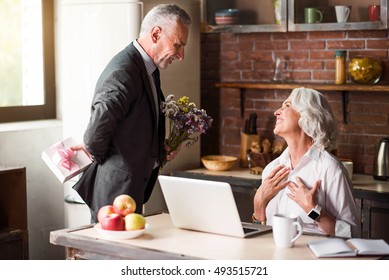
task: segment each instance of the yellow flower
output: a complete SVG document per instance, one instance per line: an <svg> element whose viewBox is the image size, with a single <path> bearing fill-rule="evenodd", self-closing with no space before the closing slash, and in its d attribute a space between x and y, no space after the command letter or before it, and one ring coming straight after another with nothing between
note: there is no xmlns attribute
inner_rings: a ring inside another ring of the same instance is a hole
<svg viewBox="0 0 389 280"><path fill-rule="evenodd" d="M177 103L181 105L187 106L189 101L189 98L186 96L184 96L180 98Z"/></svg>

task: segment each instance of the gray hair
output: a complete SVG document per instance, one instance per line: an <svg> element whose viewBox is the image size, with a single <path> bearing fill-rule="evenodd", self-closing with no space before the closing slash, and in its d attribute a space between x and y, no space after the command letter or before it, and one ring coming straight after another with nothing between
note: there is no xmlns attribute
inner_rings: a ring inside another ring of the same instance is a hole
<svg viewBox="0 0 389 280"><path fill-rule="evenodd" d="M303 88L297 88L293 90L290 96L292 107L301 115L298 123L301 128L308 136L312 138L313 144L323 150L328 148L335 143L337 134L336 129L336 123L331 106L323 94L315 90L301 87Z"/></svg>
<svg viewBox="0 0 389 280"><path fill-rule="evenodd" d="M139 36L145 35L150 29L156 26L159 26L168 30L173 27L175 23L179 23L183 25L187 26L191 25L192 21L190 16L181 8L174 4L159 4L149 11L144 18L141 25L140 32Z"/></svg>

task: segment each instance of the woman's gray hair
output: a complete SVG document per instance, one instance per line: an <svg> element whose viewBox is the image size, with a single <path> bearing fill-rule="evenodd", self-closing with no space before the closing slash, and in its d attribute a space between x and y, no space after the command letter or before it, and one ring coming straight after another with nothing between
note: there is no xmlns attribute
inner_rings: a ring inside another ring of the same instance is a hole
<svg viewBox="0 0 389 280"><path fill-rule="evenodd" d="M139 35L140 37L144 35L152 28L156 26L159 26L168 30L173 27L175 23L179 23L185 26L190 26L192 22L191 17L181 8L174 4L159 4L149 11L144 18L142 22Z"/></svg>
<svg viewBox="0 0 389 280"><path fill-rule="evenodd" d="M307 135L312 138L313 144L323 150L326 149L335 144L337 134L336 129L336 123L331 106L323 94L315 90L303 87L301 88L297 88L293 90L290 96L292 107L300 114L300 118L298 124Z"/></svg>

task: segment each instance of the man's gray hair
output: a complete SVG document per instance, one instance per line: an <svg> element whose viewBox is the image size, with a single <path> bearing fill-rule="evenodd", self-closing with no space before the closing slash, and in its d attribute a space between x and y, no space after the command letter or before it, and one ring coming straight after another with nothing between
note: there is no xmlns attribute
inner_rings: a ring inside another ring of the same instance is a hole
<svg viewBox="0 0 389 280"><path fill-rule="evenodd" d="M323 94L315 90L303 87L301 88L297 88L293 90L290 96L292 107L300 114L299 125L306 134L312 138L313 144L323 150L326 149L335 144L337 134L336 129L336 123L331 106Z"/></svg>
<svg viewBox="0 0 389 280"><path fill-rule="evenodd" d="M186 26L190 26L192 22L191 17L181 8L174 4L159 4L149 11L145 17L142 22L139 35L140 37L146 34L152 27L156 26L160 26L160 27L168 30L173 27L175 23L179 23Z"/></svg>

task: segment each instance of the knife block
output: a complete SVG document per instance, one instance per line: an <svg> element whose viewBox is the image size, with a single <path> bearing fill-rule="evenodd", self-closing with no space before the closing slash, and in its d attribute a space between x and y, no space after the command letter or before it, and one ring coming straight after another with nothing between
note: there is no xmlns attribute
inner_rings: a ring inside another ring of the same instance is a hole
<svg viewBox="0 0 389 280"><path fill-rule="evenodd" d="M250 149L253 142L260 142L260 136L257 134L247 134L242 132L241 134L241 138L240 157L240 166L243 167L248 167L247 152L248 149Z"/></svg>

